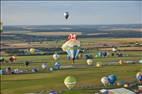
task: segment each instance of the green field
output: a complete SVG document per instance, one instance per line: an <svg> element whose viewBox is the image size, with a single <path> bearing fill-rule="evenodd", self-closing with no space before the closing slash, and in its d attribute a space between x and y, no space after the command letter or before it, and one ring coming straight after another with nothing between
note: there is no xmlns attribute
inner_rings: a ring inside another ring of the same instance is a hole
<svg viewBox="0 0 142 94"><path fill-rule="evenodd" d="M95 47L94 49L90 49L85 52L84 54L88 53L93 55L93 60L94 62L92 66L88 66L85 58L81 58L77 60L76 60L74 65L71 64L71 61L66 59L66 54L64 54L60 55L60 59L57 61L61 63L61 65L66 66L71 65L75 67L71 68L68 68L57 70L50 72L46 69L44 71L41 67L42 62L43 63L47 63L49 68L53 66L55 61L54 60L52 56L53 55L49 55L35 56L16 56L17 60L13 63L7 63L1 64L1 68L3 69L9 66L13 69L17 68L26 70L31 71L32 68L35 67L39 69L39 72L35 73L30 72L26 74L19 74L5 75L1 75L1 94L22 94L26 93L39 92L43 91L45 93L43 94L48 94L47 92L51 90L55 90L59 92L61 94L93 94L99 90L101 88L105 88L100 81L101 77L106 76L110 74L114 74L117 75L118 81L122 81L123 80L129 82L137 81L136 80L135 76L137 72L142 71L142 65L137 63L138 64L123 64L121 65L117 63L110 65L106 66L104 65L110 62L119 62L119 60L127 61L128 60L132 60L137 62L140 60L142 60L142 56L141 52L137 51L133 51L129 50L125 51L120 51L125 55L124 57L110 56L103 58L100 57L98 58L95 57L97 50ZM82 41L85 48L87 44L88 45L94 45L97 43L102 42L105 40L107 45L107 42L119 42L123 44L124 43L128 44L137 41L132 39L132 41L127 39L122 39L124 41L121 41L121 39L108 39L103 38L101 39L93 39L95 40L89 39L81 39L81 43ZM64 78L70 75L76 77L77 81L77 83L73 90L67 90L66 86L64 84ZM105 66L98 68L94 65L98 62L99 62ZM28 60L28 61L32 61L28 67L25 66L24 62ZM6 55L3 55L4 58L8 60L9 57L7 53ZM55 45L53 45L55 41L47 43L51 44L50 43L52 44L49 46L55 47ZM111 87L111 86L107 88L114 88L117 86L113 87ZM120 47L118 48L122 48L124 47ZM59 46L61 45L60 43ZM82 66L84 67L79 67Z"/></svg>

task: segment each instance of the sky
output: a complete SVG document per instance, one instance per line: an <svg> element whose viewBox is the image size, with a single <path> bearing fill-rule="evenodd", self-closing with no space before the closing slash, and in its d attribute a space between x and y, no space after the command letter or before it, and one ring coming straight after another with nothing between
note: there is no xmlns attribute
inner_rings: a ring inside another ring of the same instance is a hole
<svg viewBox="0 0 142 94"><path fill-rule="evenodd" d="M1 19L4 25L79 25L83 24L87 25L88 24L92 25L111 24L142 24L142 1L2 1L1 4ZM65 20L63 13L65 12L68 11L70 15L69 19L67 20Z"/></svg>

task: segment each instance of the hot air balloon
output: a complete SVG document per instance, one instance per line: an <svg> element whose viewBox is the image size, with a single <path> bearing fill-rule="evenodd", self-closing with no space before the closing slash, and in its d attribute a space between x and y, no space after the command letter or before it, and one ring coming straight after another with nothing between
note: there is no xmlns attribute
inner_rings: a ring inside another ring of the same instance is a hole
<svg viewBox="0 0 142 94"><path fill-rule="evenodd" d="M123 61L121 60L120 59L118 63L120 64L123 64Z"/></svg>
<svg viewBox="0 0 142 94"><path fill-rule="evenodd" d="M60 55L59 56L56 52L54 55L53 53L53 59L55 60L59 59Z"/></svg>
<svg viewBox="0 0 142 94"><path fill-rule="evenodd" d="M0 62L4 62L5 58L4 60L4 57L0 57Z"/></svg>
<svg viewBox="0 0 142 94"><path fill-rule="evenodd" d="M140 82L142 82L142 72L138 72L136 75L136 79Z"/></svg>
<svg viewBox="0 0 142 94"><path fill-rule="evenodd" d="M45 69L49 66L45 63L44 63L41 65L42 69Z"/></svg>
<svg viewBox="0 0 142 94"><path fill-rule="evenodd" d="M53 90L48 93L50 94L59 94L55 91Z"/></svg>
<svg viewBox="0 0 142 94"><path fill-rule="evenodd" d="M67 13L66 11L64 14L65 19L68 19L69 15L68 11Z"/></svg>
<svg viewBox="0 0 142 94"><path fill-rule="evenodd" d="M88 65L92 65L93 64L93 60L91 59L87 59L87 63Z"/></svg>
<svg viewBox="0 0 142 94"><path fill-rule="evenodd" d="M30 48L30 50L29 50L31 54L35 54L36 49L34 48Z"/></svg>
<svg viewBox="0 0 142 94"><path fill-rule="evenodd" d="M102 64L98 62L97 61L96 67L102 67Z"/></svg>
<svg viewBox="0 0 142 94"><path fill-rule="evenodd" d="M66 87L70 90L76 85L77 81L75 77L71 76L67 76L64 80L64 83Z"/></svg>
<svg viewBox="0 0 142 94"><path fill-rule="evenodd" d="M54 67L54 68L58 70L59 68L60 70L61 64L59 62L55 62Z"/></svg>
<svg viewBox="0 0 142 94"><path fill-rule="evenodd" d="M69 37L70 35L70 39L63 44L61 48L62 48L62 50L67 52L68 56L70 56L71 60L72 58L72 60L74 64L74 60L77 59L80 49L80 41L76 40L76 37L71 37L75 35L74 34L70 34Z"/></svg>
<svg viewBox="0 0 142 94"><path fill-rule="evenodd" d="M116 76L112 74L113 75L109 75L108 78L109 83L113 85L116 81L117 79L117 77Z"/></svg>
<svg viewBox="0 0 142 94"><path fill-rule="evenodd" d="M108 77L102 77L101 80L102 83L105 87L108 83L109 85L109 82Z"/></svg>
<svg viewBox="0 0 142 94"><path fill-rule="evenodd" d="M14 56L12 56L8 59L12 62L14 62L16 59L16 57Z"/></svg>

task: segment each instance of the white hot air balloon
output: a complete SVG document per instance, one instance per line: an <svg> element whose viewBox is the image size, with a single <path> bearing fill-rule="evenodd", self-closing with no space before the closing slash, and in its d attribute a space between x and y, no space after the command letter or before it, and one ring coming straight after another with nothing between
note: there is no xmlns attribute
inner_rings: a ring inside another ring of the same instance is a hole
<svg viewBox="0 0 142 94"><path fill-rule="evenodd" d="M93 59L87 59L87 63L88 65L92 65L93 63Z"/></svg>
<svg viewBox="0 0 142 94"><path fill-rule="evenodd" d="M46 69L48 65L45 63L44 63L41 65L42 69Z"/></svg>
<svg viewBox="0 0 142 94"><path fill-rule="evenodd" d="M102 83L105 87L108 83L109 85L109 82L108 77L102 77L101 80Z"/></svg>
<svg viewBox="0 0 142 94"><path fill-rule="evenodd" d="M54 55L53 53L53 58L54 60L58 60L60 56L59 54L55 53Z"/></svg>

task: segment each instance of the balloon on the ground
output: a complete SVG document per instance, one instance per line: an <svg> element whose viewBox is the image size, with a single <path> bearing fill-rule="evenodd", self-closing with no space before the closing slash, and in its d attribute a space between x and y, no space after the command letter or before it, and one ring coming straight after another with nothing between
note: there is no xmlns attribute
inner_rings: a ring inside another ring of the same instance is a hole
<svg viewBox="0 0 142 94"><path fill-rule="evenodd" d="M102 64L101 63L97 63L96 66L97 67L102 67Z"/></svg>
<svg viewBox="0 0 142 94"><path fill-rule="evenodd" d="M53 70L52 66L51 68L50 66L49 71L52 72Z"/></svg>
<svg viewBox="0 0 142 94"><path fill-rule="evenodd" d="M138 63L142 64L142 60L139 60Z"/></svg>
<svg viewBox="0 0 142 94"><path fill-rule="evenodd" d="M69 12L65 12L64 15L65 19L68 19L69 17Z"/></svg>
<svg viewBox="0 0 142 94"><path fill-rule="evenodd" d="M30 50L29 50L31 54L35 54L36 49L34 48L30 48Z"/></svg>
<svg viewBox="0 0 142 94"><path fill-rule="evenodd" d="M68 56L70 56L71 60L72 58L72 60L74 64L74 60L78 58L78 56L80 49L80 41L78 41L75 34L70 34L68 38L68 41L67 41L63 44L61 48L62 48L63 51L67 52Z"/></svg>
<svg viewBox="0 0 142 94"><path fill-rule="evenodd" d="M45 69L49 66L45 63L44 63L41 65L42 69Z"/></svg>
<svg viewBox="0 0 142 94"><path fill-rule="evenodd" d="M0 62L4 62L4 57L0 57Z"/></svg>
<svg viewBox="0 0 142 94"><path fill-rule="evenodd" d="M102 77L101 80L102 83L105 87L108 83L109 85L109 82L108 77Z"/></svg>
<svg viewBox="0 0 142 94"><path fill-rule="evenodd" d="M53 90L48 93L50 94L59 94L55 91Z"/></svg>
<svg viewBox="0 0 142 94"><path fill-rule="evenodd" d="M60 70L61 64L59 62L55 62L54 67L54 68L58 70L59 68Z"/></svg>
<svg viewBox="0 0 142 94"><path fill-rule="evenodd" d="M87 63L88 65L92 65L93 63L93 59L87 59Z"/></svg>
<svg viewBox="0 0 142 94"><path fill-rule="evenodd" d="M67 76L64 80L64 83L66 87L70 90L71 89L76 85L77 81L75 77L71 76Z"/></svg>
<svg viewBox="0 0 142 94"><path fill-rule="evenodd" d="M112 48L112 51L115 52L118 50L116 48Z"/></svg>
<svg viewBox="0 0 142 94"><path fill-rule="evenodd" d="M123 61L121 60L120 59L118 63L120 64L123 64Z"/></svg>
<svg viewBox="0 0 142 94"><path fill-rule="evenodd" d="M136 79L141 82L142 82L142 72L138 72L136 75Z"/></svg>
<svg viewBox="0 0 142 94"><path fill-rule="evenodd" d="M54 55L53 53L53 58L54 60L58 60L60 56L59 54L55 53Z"/></svg>
<svg viewBox="0 0 142 94"><path fill-rule="evenodd" d="M3 70L1 68L0 70L0 75L4 74L3 73Z"/></svg>
<svg viewBox="0 0 142 94"><path fill-rule="evenodd" d="M112 74L113 75L108 75L108 79L110 84L112 84L112 85L116 82L117 78L116 76Z"/></svg>
<svg viewBox="0 0 142 94"><path fill-rule="evenodd" d="M12 56L8 59L12 62L16 61L16 57L14 56Z"/></svg>

